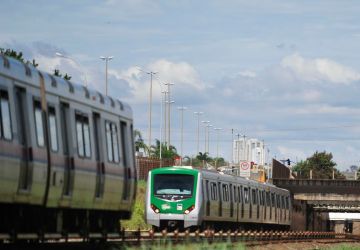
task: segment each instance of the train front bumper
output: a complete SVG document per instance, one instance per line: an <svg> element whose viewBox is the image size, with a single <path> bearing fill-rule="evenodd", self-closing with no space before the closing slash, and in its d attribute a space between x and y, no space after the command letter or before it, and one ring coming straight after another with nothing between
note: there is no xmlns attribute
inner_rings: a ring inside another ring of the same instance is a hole
<svg viewBox="0 0 360 250"><path fill-rule="evenodd" d="M198 216L195 214L191 215L191 213L186 215L184 214L165 214L159 213L161 214L151 213L147 213L147 223L153 225L157 227L160 227L160 222L163 221L183 221L184 223L184 228L188 228L187 227L199 225L198 220Z"/></svg>

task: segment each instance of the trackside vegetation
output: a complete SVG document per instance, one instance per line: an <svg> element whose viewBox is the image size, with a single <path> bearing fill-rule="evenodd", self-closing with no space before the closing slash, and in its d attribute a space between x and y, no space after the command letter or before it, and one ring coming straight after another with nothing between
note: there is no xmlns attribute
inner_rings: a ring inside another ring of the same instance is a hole
<svg viewBox="0 0 360 250"><path fill-rule="evenodd" d="M140 228L142 230L150 230L151 226L147 224L146 224L144 216L145 214L145 205L146 185L146 181L140 180L137 185L137 194L133 211L132 215L130 220L122 220L120 221L121 227L125 229L126 230L136 230Z"/></svg>

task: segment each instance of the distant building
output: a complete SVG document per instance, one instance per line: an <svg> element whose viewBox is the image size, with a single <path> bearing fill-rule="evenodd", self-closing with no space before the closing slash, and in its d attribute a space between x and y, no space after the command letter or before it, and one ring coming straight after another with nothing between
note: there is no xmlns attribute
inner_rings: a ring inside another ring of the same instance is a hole
<svg viewBox="0 0 360 250"><path fill-rule="evenodd" d="M264 142L257 139L253 139L239 138L238 140L234 140L233 143L233 163L237 164L243 161L253 162L254 163L258 165L263 166L265 165L265 147Z"/></svg>

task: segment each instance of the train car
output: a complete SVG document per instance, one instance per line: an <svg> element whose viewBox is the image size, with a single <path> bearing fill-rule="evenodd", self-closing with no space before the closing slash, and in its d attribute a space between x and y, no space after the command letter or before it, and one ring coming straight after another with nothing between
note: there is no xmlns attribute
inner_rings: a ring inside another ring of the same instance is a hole
<svg viewBox="0 0 360 250"><path fill-rule="evenodd" d="M25 64L11 58L0 55L0 215L0 233L42 233L46 232L66 234L71 233L88 234L92 232L110 233L119 231L119 218L129 218L136 193L136 172L134 154L132 110L129 105L88 88L38 70L30 64Z"/></svg>
<svg viewBox="0 0 360 250"><path fill-rule="evenodd" d="M286 229L290 227L291 221L291 203L289 191L275 187L274 185L261 183L237 176L224 174L218 172L201 169L197 169L190 167L167 167L153 170L149 172L146 197L146 222L158 230L167 229L171 230L178 229L182 230L188 228L192 229L196 228L207 229L205 228L222 229L245 229L249 228L268 229Z"/></svg>

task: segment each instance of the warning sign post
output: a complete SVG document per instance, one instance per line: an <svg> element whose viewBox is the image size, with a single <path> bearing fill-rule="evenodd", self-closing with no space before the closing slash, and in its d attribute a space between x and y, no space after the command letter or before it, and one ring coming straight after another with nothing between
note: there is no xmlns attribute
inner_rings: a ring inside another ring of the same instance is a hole
<svg viewBox="0 0 360 250"><path fill-rule="evenodd" d="M250 174L251 166L250 162L244 161L242 162L240 162L240 176L248 178L250 178Z"/></svg>

